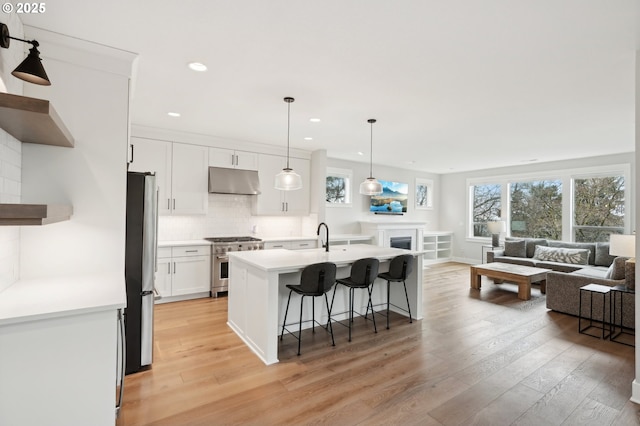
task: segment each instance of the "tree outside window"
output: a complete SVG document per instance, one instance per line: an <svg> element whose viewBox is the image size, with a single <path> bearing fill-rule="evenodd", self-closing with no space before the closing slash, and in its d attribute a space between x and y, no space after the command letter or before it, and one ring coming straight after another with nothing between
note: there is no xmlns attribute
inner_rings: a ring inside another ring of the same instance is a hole
<svg viewBox="0 0 640 426"><path fill-rule="evenodd" d="M515 237L542 238L556 240L562 240L562 180L538 180L537 181L517 182L510 183L510 236Z"/></svg>
<svg viewBox="0 0 640 426"><path fill-rule="evenodd" d="M486 225L487 222L501 217L501 184L483 184L472 186L472 196L473 208L472 212L473 232L473 236L478 237L489 237L490 235Z"/></svg>
<svg viewBox="0 0 640 426"><path fill-rule="evenodd" d="M607 176L605 177L577 178L573 180L574 192L574 237L576 242L586 242L590 241L601 242L609 241L609 233L624 233L625 201L625 188L623 176Z"/></svg>
<svg viewBox="0 0 640 426"><path fill-rule="evenodd" d="M327 168L326 183L326 201L327 205L350 205L351 201L351 170L331 168Z"/></svg>

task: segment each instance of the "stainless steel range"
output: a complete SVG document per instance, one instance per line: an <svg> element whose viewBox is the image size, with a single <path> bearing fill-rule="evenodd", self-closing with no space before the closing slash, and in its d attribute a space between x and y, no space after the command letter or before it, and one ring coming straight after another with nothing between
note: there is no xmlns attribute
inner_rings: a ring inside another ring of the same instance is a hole
<svg viewBox="0 0 640 426"><path fill-rule="evenodd" d="M264 249L264 243L260 239L252 237L220 237L216 238L204 238L212 243L211 293L212 297L218 297L218 293L228 291L228 275L229 271L228 264L228 252L236 251L259 250Z"/></svg>

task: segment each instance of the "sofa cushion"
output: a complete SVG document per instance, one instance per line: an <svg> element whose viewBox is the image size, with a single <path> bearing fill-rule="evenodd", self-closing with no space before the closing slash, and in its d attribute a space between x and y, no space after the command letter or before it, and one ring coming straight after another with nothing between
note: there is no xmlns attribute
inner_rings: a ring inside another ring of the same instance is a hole
<svg viewBox="0 0 640 426"><path fill-rule="evenodd" d="M499 262L512 264L516 264L518 265L535 267L536 265L535 260L524 257L510 257L504 256L499 258Z"/></svg>
<svg viewBox="0 0 640 426"><path fill-rule="evenodd" d="M504 255L511 257L522 257L522 258L526 257L526 244L524 240L520 240L518 241L505 241Z"/></svg>
<svg viewBox="0 0 640 426"><path fill-rule="evenodd" d="M589 250L585 249L573 249L553 247L537 246L535 250L534 258L543 261L549 261L562 263L587 265L588 261L589 255Z"/></svg>
<svg viewBox="0 0 640 426"><path fill-rule="evenodd" d="M595 268L588 267L586 268L582 268L571 273L571 274L584 276L603 279L607 277L606 276L608 270L607 269Z"/></svg>
<svg viewBox="0 0 640 426"><path fill-rule="evenodd" d="M616 257L609 254L610 243L598 242L595 246L595 259L594 264L597 266L610 266L613 262Z"/></svg>
<svg viewBox="0 0 640 426"><path fill-rule="evenodd" d="M543 261L532 259L536 262L535 266L541 268L548 269L559 272L571 273L572 272L587 267L587 265L582 265L562 263L558 262L547 261Z"/></svg>
<svg viewBox="0 0 640 426"><path fill-rule="evenodd" d="M558 241L549 241L548 243L549 247L565 248L572 249L585 249L590 251L587 264L595 265L595 253L596 247L595 243L577 243Z"/></svg>

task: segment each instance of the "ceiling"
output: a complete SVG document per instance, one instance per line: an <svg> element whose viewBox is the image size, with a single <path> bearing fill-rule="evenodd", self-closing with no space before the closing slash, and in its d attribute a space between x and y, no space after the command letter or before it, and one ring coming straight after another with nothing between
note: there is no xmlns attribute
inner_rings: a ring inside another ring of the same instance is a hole
<svg viewBox="0 0 640 426"><path fill-rule="evenodd" d="M369 117L378 119L373 129L373 163L437 173L447 173L634 151L636 18L636 0L446 0L172 0L60 0L48 3L45 14L19 15L23 23L139 54L132 109L133 124L281 146L287 146L287 104L282 100L287 95L297 99L291 106L291 147L309 150L326 149L329 157L368 162L370 138ZM192 72L186 65L194 60L208 65L207 73ZM46 43L39 46L46 69ZM181 118L168 117L170 111L181 113ZM321 118L320 123L310 123L309 118Z"/></svg>

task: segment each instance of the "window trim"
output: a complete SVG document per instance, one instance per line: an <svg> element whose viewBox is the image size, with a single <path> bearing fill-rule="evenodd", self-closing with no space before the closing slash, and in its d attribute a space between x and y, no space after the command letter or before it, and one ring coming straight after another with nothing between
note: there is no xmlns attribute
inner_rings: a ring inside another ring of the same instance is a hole
<svg viewBox="0 0 640 426"><path fill-rule="evenodd" d="M558 170L553 169L519 174L511 174L466 178L466 210L467 214L466 223L466 240L484 242L491 240L486 237L477 237L473 235L472 186L487 184L498 184L502 185L501 203L503 220L507 221L507 229L510 230L510 206L509 202L510 184L515 181L544 180L556 179L562 181L563 189L562 224L562 241L573 241L573 216L574 208L573 203L574 193L573 180L579 178L598 177L616 175L622 175L625 180L625 210L624 233L630 235L632 207L631 199L634 195L630 189L631 184L631 163L626 163Z"/></svg>
<svg viewBox="0 0 640 426"><path fill-rule="evenodd" d="M352 207L353 203L353 194L352 190L353 182L353 172L351 169L347 169L332 167L327 167L325 175L325 206L333 208L335 207L339 208ZM345 203L338 203L326 201L326 178L330 176L344 178L347 180L347 184L345 186Z"/></svg>

